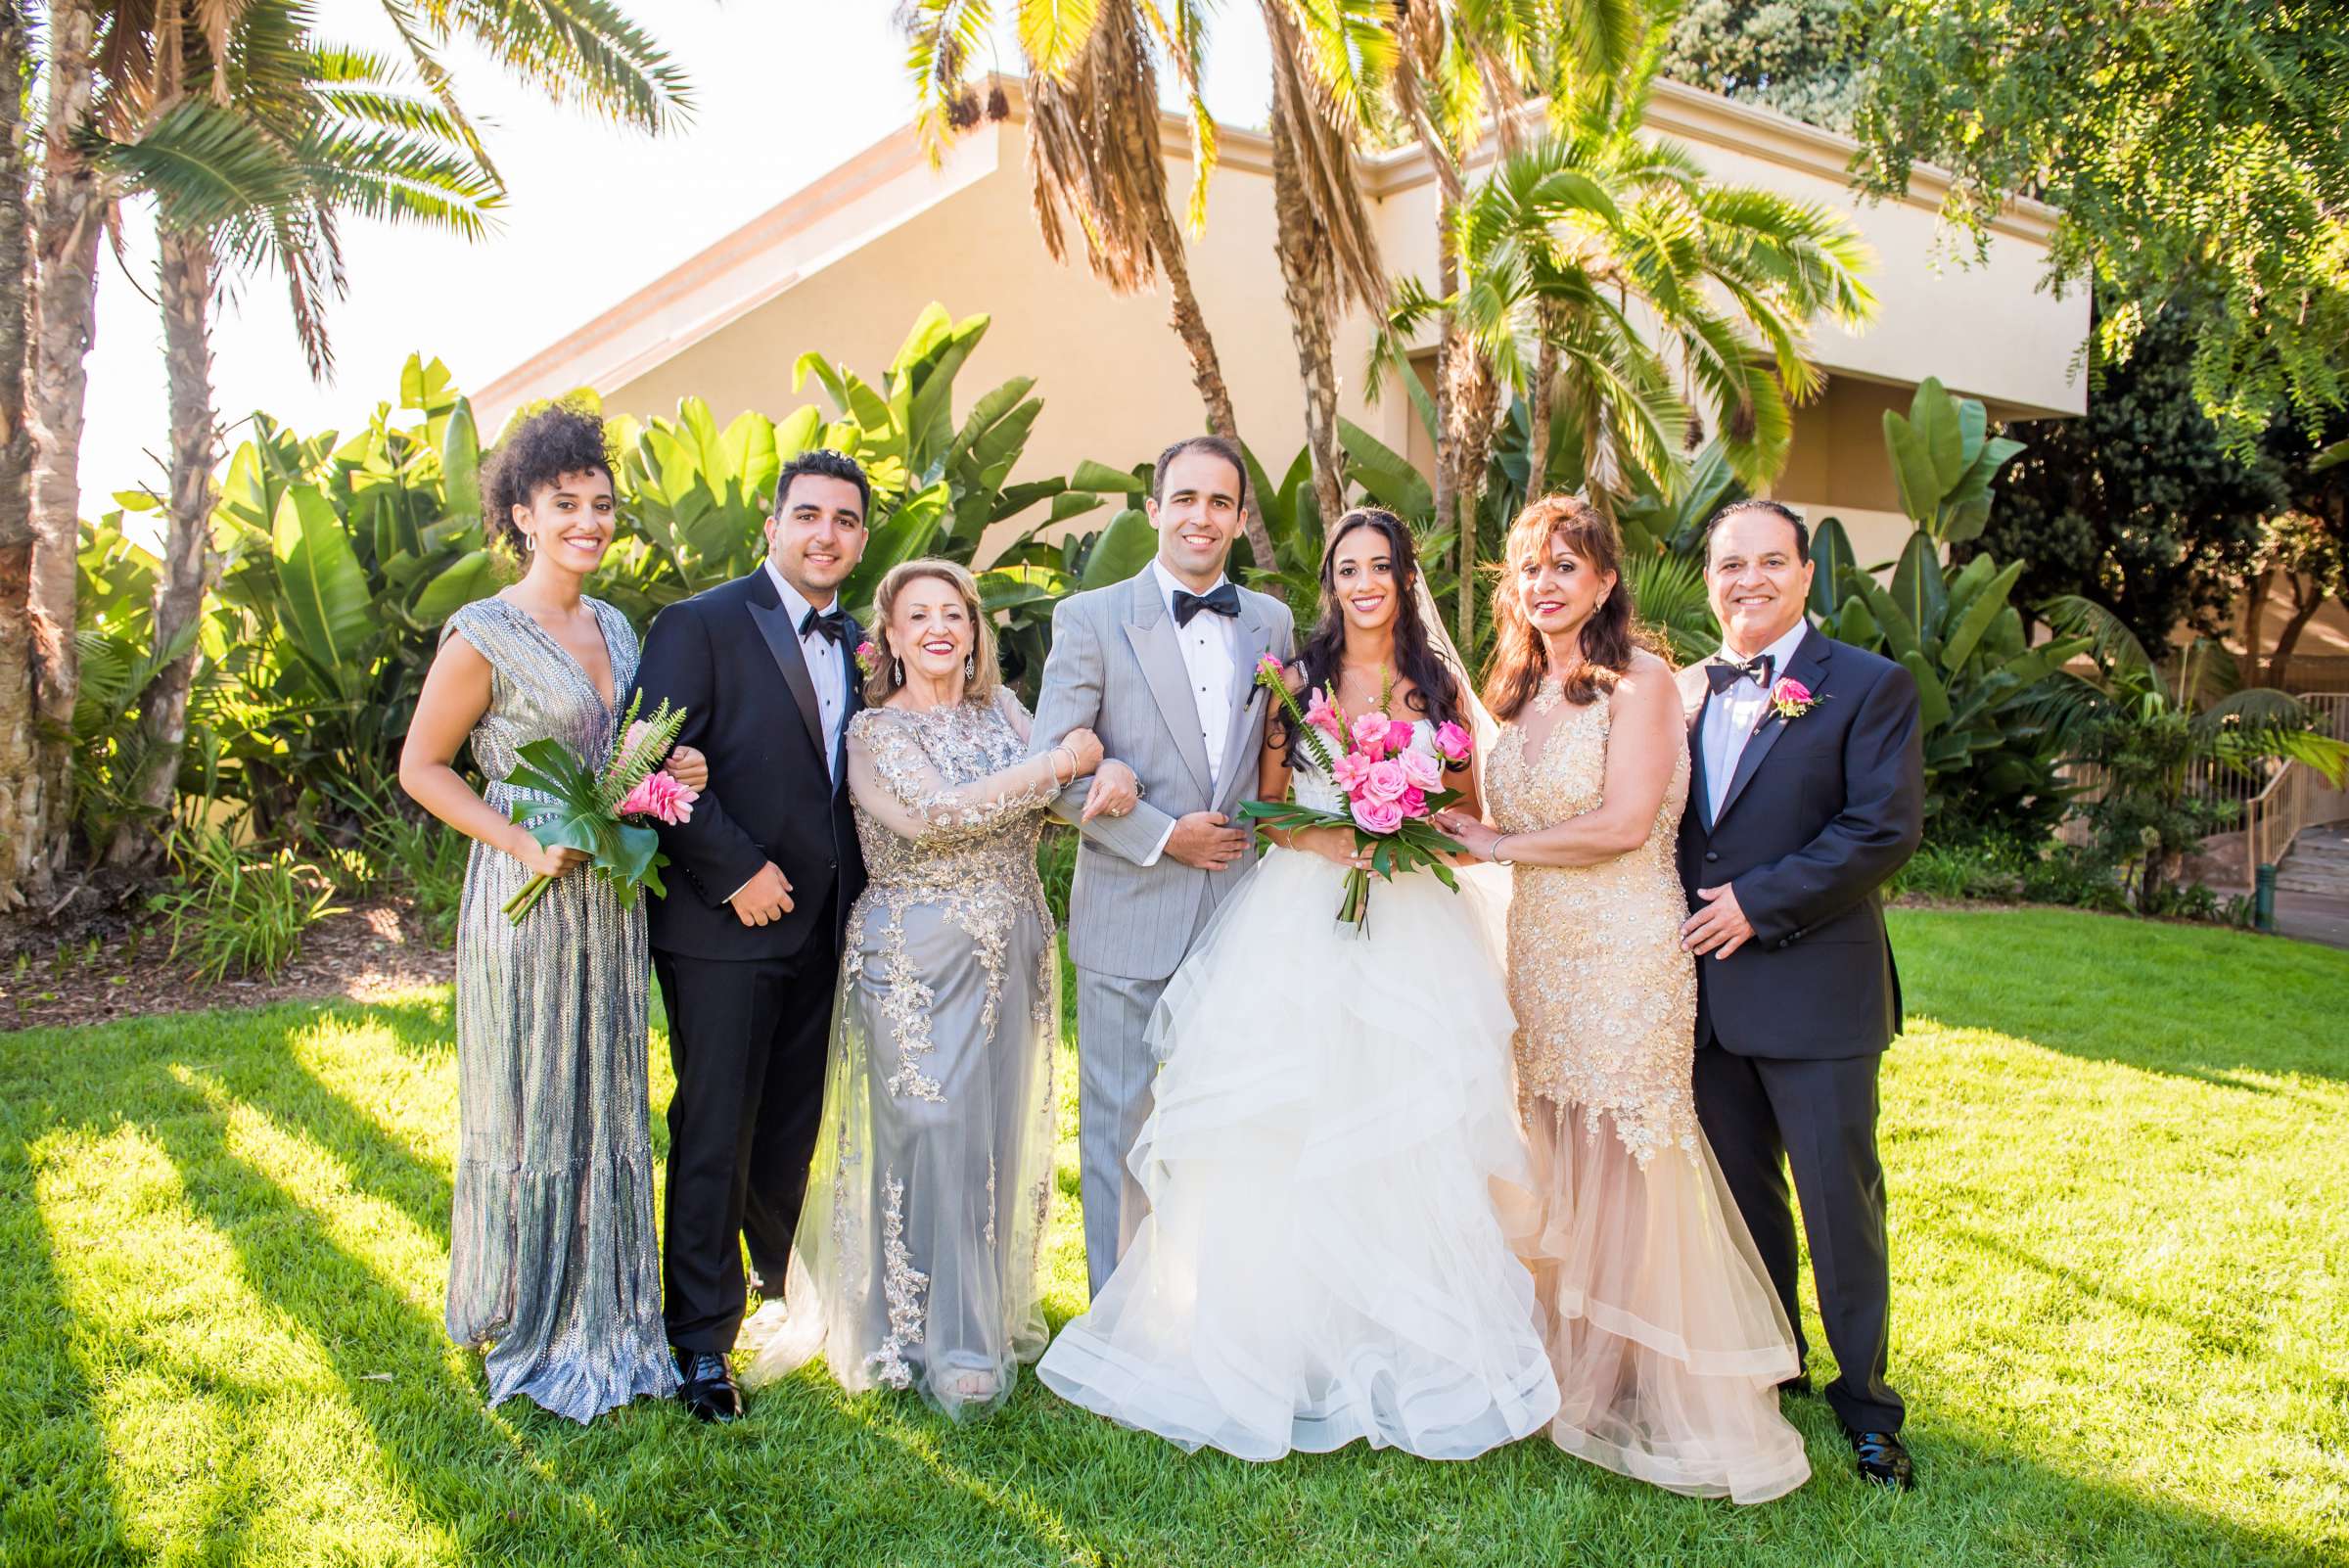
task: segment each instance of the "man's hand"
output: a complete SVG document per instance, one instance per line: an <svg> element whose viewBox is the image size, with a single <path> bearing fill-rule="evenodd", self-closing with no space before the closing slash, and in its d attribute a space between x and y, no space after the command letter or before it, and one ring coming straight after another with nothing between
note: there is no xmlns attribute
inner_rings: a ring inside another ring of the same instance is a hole
<svg viewBox="0 0 2349 1568"><path fill-rule="evenodd" d="M1129 765L1115 759L1101 763L1095 772L1081 820L1088 822L1098 816L1123 817L1130 812L1139 800L1138 780Z"/></svg>
<svg viewBox="0 0 2349 1568"><path fill-rule="evenodd" d="M777 920L794 908L791 885L774 863L769 860L730 901L739 921L747 927L764 926Z"/></svg>
<svg viewBox="0 0 2349 1568"><path fill-rule="evenodd" d="M1706 904L1684 923L1681 930L1683 947L1700 956L1710 951L1724 960L1754 937L1754 931L1739 905L1733 888L1726 885L1698 889L1698 896Z"/></svg>
<svg viewBox="0 0 2349 1568"><path fill-rule="evenodd" d="M1181 863L1201 870L1220 871L1234 863L1246 851L1248 837L1244 831L1226 826L1227 818L1220 812L1198 811L1177 818L1163 852Z"/></svg>

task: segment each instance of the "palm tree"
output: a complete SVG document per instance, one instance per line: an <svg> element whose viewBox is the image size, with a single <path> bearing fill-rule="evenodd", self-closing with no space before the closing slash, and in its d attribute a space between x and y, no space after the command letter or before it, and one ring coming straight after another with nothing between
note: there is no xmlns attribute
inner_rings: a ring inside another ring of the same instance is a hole
<svg viewBox="0 0 2349 1568"><path fill-rule="evenodd" d="M159 263L173 422L171 531L158 584L157 632L192 623L203 598L210 465L216 452L208 379L208 315L212 291L259 263L282 270L312 372L325 375L333 364L323 309L343 290L337 213L428 221L475 234L503 188L456 100L439 52L460 37L551 98L658 132L689 106L682 73L610 0L380 0L430 100L395 91L391 62L319 45L308 0L65 0L54 6L35 299L35 647L61 650L43 662L40 699L50 734L65 734L75 697L70 655L78 455L97 237L123 196L143 190L159 198ZM160 808L170 801L193 653L165 665L141 699L152 771L140 779L140 797ZM64 860L64 790L58 788L46 860L50 873Z"/></svg>
<svg viewBox="0 0 2349 1568"><path fill-rule="evenodd" d="M1187 92L1192 129L1194 178L1188 213L1194 231L1205 223L1205 181L1215 160L1215 129L1197 90L1206 32L1199 0L1014 0L1016 27L1028 74L1028 146L1036 219L1048 254L1065 262L1071 227L1082 236L1088 268L1117 295L1139 292L1164 273L1171 300L1170 324L1183 346L1211 431L1237 439L1239 429L1215 345L1189 277L1184 241L1170 205L1161 138L1158 77L1149 43L1157 38ZM912 0L906 12L910 70L917 94L916 130L935 161L955 133L980 119L981 107L966 78L993 18L991 0ZM1256 497L1250 496L1246 529L1255 560L1270 561L1273 547Z"/></svg>
<svg viewBox="0 0 2349 1568"><path fill-rule="evenodd" d="M1438 447L1434 487L1437 529L1455 532L1456 579L1473 583L1477 556L1475 508L1504 390L1490 356L1469 340L1453 309L1461 284L1458 231L1471 164L1491 140L1506 155L1518 149L1526 106L1536 97L1557 98L1620 71L1637 36L1634 0L1538 0L1497 5L1485 0L1324 0L1307 9L1319 21L1303 34L1313 72L1333 98L1355 106L1357 121L1368 122L1382 95L1386 118L1422 146L1438 185L1438 276L1434 290L1404 288L1397 306L1416 327L1434 321L1437 343L1432 435ZM1460 645L1473 647L1473 591L1461 592ZM1390 357L1408 391L1417 392L1407 361Z"/></svg>
<svg viewBox="0 0 2349 1568"><path fill-rule="evenodd" d="M12 307L0 311L0 624L29 626L33 538L30 503L31 438L25 423L28 320L18 296L11 293ZM36 703L29 638L20 633L0 638L0 909L23 903L23 886L34 861L25 852L37 839L42 807L39 749L35 742ZM18 0L0 0L0 276L15 280L26 276L28 213L23 115L28 26Z"/></svg>

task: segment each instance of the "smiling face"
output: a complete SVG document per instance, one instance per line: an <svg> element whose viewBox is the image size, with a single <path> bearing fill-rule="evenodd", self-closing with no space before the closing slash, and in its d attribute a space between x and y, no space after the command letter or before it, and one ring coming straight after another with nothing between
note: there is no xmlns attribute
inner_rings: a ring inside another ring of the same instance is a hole
<svg viewBox="0 0 2349 1568"><path fill-rule="evenodd" d="M1743 657L1752 657L1780 639L1802 619L1811 584L1814 565L1800 557L1794 528L1780 516L1756 508L1734 512L1714 530L1708 544L1707 579L1712 606L1729 647Z"/></svg>
<svg viewBox="0 0 2349 1568"><path fill-rule="evenodd" d="M1243 528L1240 475L1229 461L1210 450L1185 449L1168 464L1161 488L1163 497L1146 500L1146 510L1161 538L1159 557L1172 575L1202 592L1223 574L1232 545Z"/></svg>
<svg viewBox="0 0 2349 1568"><path fill-rule="evenodd" d="M1522 551L1512 563L1520 607L1536 633L1547 639L1576 631L1591 618L1605 596L1616 586L1616 575L1596 572L1586 559L1571 548L1563 534L1553 531L1536 547Z"/></svg>
<svg viewBox="0 0 2349 1568"><path fill-rule="evenodd" d="M1408 578L1398 568L1394 548L1381 529L1369 524L1358 524L1342 535L1332 549L1329 564L1329 588L1349 625L1361 631L1380 631L1393 625L1400 611L1402 596L1411 590Z"/></svg>
<svg viewBox="0 0 2349 1568"><path fill-rule="evenodd" d="M909 578L898 587L891 603L885 632L892 655L904 661L908 669L941 681L961 674L965 661L974 651L976 632L968 606L959 587L951 581L928 576Z"/></svg>
<svg viewBox="0 0 2349 1568"><path fill-rule="evenodd" d="M582 576L597 570L613 539L616 526L616 500L611 476L599 470L562 474L554 484L535 490L530 505L511 508L514 525L531 541L531 560Z"/></svg>
<svg viewBox="0 0 2349 1568"><path fill-rule="evenodd" d="M796 475L764 527L769 558L778 573L815 608L829 608L839 588L860 561L868 536L859 486L846 480L812 474Z"/></svg>

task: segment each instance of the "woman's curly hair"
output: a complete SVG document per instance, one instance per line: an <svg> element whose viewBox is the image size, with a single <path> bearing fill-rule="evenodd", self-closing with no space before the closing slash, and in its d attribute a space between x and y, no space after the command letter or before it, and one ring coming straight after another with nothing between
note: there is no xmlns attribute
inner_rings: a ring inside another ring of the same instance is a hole
<svg viewBox="0 0 2349 1568"><path fill-rule="evenodd" d="M557 401L515 422L482 470L484 527L491 544L502 543L520 558L526 550L525 536L513 520L513 507L529 508L539 491L557 485L566 474L599 473L617 484L615 467L603 421L595 412L576 404Z"/></svg>

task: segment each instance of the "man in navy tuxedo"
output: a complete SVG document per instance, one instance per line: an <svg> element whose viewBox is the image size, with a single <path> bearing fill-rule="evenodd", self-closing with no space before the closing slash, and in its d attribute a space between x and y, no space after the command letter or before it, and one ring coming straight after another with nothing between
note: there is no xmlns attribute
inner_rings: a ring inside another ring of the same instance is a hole
<svg viewBox="0 0 2349 1568"><path fill-rule="evenodd" d="M1707 585L1725 636L1721 652L1680 675L1692 757L1691 802L1680 828L1679 860L1693 913L1682 932L1700 976L1693 1084L1700 1120L1806 1356L1796 1282L1797 1240L1786 1176L1790 1170L1808 1234L1822 1322L1839 1373L1824 1392L1852 1441L1862 1477L1900 1490L1914 1486L1912 1463L1899 1437L1905 1407L1887 1380L1889 1293L1884 1186L1875 1142L1879 1058L1901 1028L1901 992L1881 908L1881 888L1919 845L1923 803L1919 704L1913 677L1902 665L1828 638L1804 620L1813 572L1806 524L1776 502L1743 501L1724 510L1708 527Z"/></svg>

